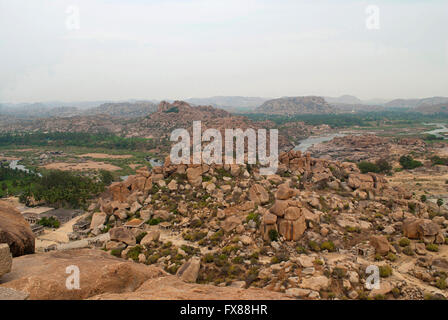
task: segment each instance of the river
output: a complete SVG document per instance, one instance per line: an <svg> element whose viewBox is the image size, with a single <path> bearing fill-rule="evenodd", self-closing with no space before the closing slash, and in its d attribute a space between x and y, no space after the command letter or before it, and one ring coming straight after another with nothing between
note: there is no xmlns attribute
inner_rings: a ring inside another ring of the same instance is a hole
<svg viewBox="0 0 448 320"><path fill-rule="evenodd" d="M324 142L329 141L336 137L342 137L347 135L343 133L334 133L332 134L328 134L320 136L311 136L307 138L300 141L298 145L293 149L297 151L305 152L311 147L316 144L318 144Z"/></svg>
<svg viewBox="0 0 448 320"><path fill-rule="evenodd" d="M30 173L30 170L28 169L23 165L18 164L18 162L21 160L11 160L10 164L9 162L9 166L11 169L15 169L29 173ZM36 174L40 177L42 177L43 176L39 173Z"/></svg>
<svg viewBox="0 0 448 320"><path fill-rule="evenodd" d="M444 125L446 124L438 123L425 123L425 125L435 125L439 126L439 128L428 131L423 132L424 134L428 134L433 135L439 138L447 139L447 137L446 136L441 134L442 133L446 133L448 132L448 128Z"/></svg>

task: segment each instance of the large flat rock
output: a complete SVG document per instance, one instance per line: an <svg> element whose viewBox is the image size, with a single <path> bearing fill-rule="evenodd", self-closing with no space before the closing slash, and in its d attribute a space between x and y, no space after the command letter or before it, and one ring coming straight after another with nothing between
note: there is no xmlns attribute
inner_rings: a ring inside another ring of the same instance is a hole
<svg viewBox="0 0 448 320"><path fill-rule="evenodd" d="M145 282L139 289L134 292L130 292L119 294L103 294L90 298L93 300L279 300L292 299L285 294L263 289L253 288L245 289L233 287L219 287L211 285L187 283L175 276L169 276L151 279Z"/></svg>
<svg viewBox="0 0 448 320"><path fill-rule="evenodd" d="M101 250L83 249L73 249L75 250L53 251L47 253L35 254L14 258L12 271L0 279L0 287L5 287L28 293L30 300L39 299L83 299L104 293L122 293L134 291L142 285L146 280L167 274L162 269L117 258L112 256ZM69 290L66 285L67 278L73 275L73 271L66 272L69 266L75 266L79 268L80 288Z"/></svg>

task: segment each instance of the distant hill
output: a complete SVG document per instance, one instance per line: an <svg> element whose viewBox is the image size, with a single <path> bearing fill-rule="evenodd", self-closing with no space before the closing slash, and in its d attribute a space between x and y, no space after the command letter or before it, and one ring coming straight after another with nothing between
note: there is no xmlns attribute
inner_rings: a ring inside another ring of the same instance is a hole
<svg viewBox="0 0 448 320"><path fill-rule="evenodd" d="M374 112L381 111L385 110L385 107L380 105L376 105L358 104L332 104L333 107L341 113L365 112Z"/></svg>
<svg viewBox="0 0 448 320"><path fill-rule="evenodd" d="M348 95L342 95L344 96L336 97L324 97L325 100L330 104L363 104L363 101L360 99L354 96Z"/></svg>
<svg viewBox="0 0 448 320"><path fill-rule="evenodd" d="M386 107L393 108L410 108L412 109L424 106L430 106L448 103L448 97L428 97L430 98L416 99L396 99L389 102L385 104Z"/></svg>
<svg viewBox="0 0 448 320"><path fill-rule="evenodd" d="M133 118L146 116L151 113L155 112L157 109L157 105L151 102L145 101L138 101L134 103L126 102L108 103L103 104L97 107L86 110L83 114L90 115L101 114L105 114L116 117Z"/></svg>
<svg viewBox="0 0 448 320"><path fill-rule="evenodd" d="M327 102L324 98L315 96L304 96L300 97L285 97L277 99L268 100L255 110L255 112L262 113L270 114L287 115L310 114L329 114L337 112L337 110Z"/></svg>
<svg viewBox="0 0 448 320"><path fill-rule="evenodd" d="M443 104L431 105L421 105L415 108L414 111L426 114L444 113L448 113L448 103L441 103Z"/></svg>
<svg viewBox="0 0 448 320"><path fill-rule="evenodd" d="M262 104L269 99L265 98L257 97L229 96L213 96L215 97L201 98L194 98L186 99L185 101L193 105L209 105L227 110L249 110L254 109Z"/></svg>
<svg viewBox="0 0 448 320"><path fill-rule="evenodd" d="M9 105L11 104L2 105L0 109L0 115L2 115L25 119L30 118L44 118L57 116L58 117L68 117L76 115L79 113L79 109L75 107L62 107L64 106L55 107L49 106L42 103L34 103L30 104L23 104L15 106Z"/></svg>

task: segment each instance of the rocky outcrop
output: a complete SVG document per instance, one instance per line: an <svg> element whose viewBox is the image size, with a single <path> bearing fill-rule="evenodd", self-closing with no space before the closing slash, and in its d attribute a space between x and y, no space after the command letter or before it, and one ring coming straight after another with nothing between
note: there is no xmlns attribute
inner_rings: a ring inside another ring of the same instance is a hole
<svg viewBox="0 0 448 320"><path fill-rule="evenodd" d="M0 244L0 277L1 277L5 274L10 272L11 271L12 263L12 257L9 248L10 247L6 244Z"/></svg>
<svg viewBox="0 0 448 320"><path fill-rule="evenodd" d="M1 287L9 288L28 293L31 300L74 299L85 299L102 293L122 293L134 291L149 279L167 275L161 269L116 258L100 250L78 249L76 250L55 251L47 253L22 256L14 259L14 267L12 271L2 277ZM74 265L79 268L80 284L80 289L68 290L66 284L67 278L71 275L67 271L67 267Z"/></svg>
<svg viewBox="0 0 448 320"><path fill-rule="evenodd" d="M136 244L136 239L134 235L131 231L124 227L118 227L116 228L112 228L109 232L111 241L119 241L131 246Z"/></svg>
<svg viewBox="0 0 448 320"><path fill-rule="evenodd" d="M157 278L146 281L140 288L133 292L123 293L119 294L109 293L98 295L91 298L93 300L187 300L275 300L291 299L286 294L263 289L252 288L246 289L231 287L219 287L211 285L204 285L188 283L184 282L175 276L166 276L168 277Z"/></svg>
<svg viewBox="0 0 448 320"><path fill-rule="evenodd" d="M11 252L14 257L34 253L35 249L35 237L28 223L16 209L4 201L0 201L0 243L4 243L8 244Z"/></svg>
<svg viewBox="0 0 448 320"><path fill-rule="evenodd" d="M418 239L423 240L427 243L444 243L444 237L441 233L440 227L432 221L428 219L423 219L407 218L403 223L402 229L403 231L403 235L411 239Z"/></svg>
<svg viewBox="0 0 448 320"><path fill-rule="evenodd" d="M181 279L184 281L189 282L195 283L198 277L198 275L200 268L200 259L197 257L193 257L183 265L179 268L176 275Z"/></svg>

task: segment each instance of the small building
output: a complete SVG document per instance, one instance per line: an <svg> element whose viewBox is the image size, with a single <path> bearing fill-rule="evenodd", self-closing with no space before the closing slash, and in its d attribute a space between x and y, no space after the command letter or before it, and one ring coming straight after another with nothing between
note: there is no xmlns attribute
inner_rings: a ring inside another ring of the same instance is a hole
<svg viewBox="0 0 448 320"><path fill-rule="evenodd" d="M40 219L38 214L32 213L25 213L21 215L23 216L23 217L30 225L31 226L37 223Z"/></svg>
<svg viewBox="0 0 448 320"><path fill-rule="evenodd" d="M62 224L66 223L71 220L80 215L84 211L80 210L71 209L67 209L59 208L61 209L56 209L40 214L40 217L46 217L48 218L53 217L59 221Z"/></svg>

